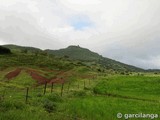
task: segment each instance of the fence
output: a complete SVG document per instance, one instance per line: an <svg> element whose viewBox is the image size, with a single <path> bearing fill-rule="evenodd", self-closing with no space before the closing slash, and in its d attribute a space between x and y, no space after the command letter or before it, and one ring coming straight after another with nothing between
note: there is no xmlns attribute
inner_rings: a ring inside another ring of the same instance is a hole
<svg viewBox="0 0 160 120"><path fill-rule="evenodd" d="M8 85L7 87L0 84L0 100L10 99L17 100L22 100L26 103L29 103L27 102L35 97L42 96L48 94L52 94L53 92L57 93L61 96L68 94L69 94L70 91L76 91L85 89L87 87L91 87L91 84L93 80L89 79L84 79L82 80L78 80L74 82L70 82L55 84L53 83L49 84L46 83L43 85L38 86L34 87L12 87ZM8 84L10 84L9 82Z"/></svg>

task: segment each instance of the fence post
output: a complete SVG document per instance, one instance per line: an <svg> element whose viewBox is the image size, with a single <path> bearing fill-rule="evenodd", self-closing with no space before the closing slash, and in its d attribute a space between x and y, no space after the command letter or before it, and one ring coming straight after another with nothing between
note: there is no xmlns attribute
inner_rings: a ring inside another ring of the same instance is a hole
<svg viewBox="0 0 160 120"><path fill-rule="evenodd" d="M26 105L28 103L28 99L29 87L27 87L26 94L26 101L25 99Z"/></svg>
<svg viewBox="0 0 160 120"><path fill-rule="evenodd" d="M79 80L78 82L78 90L79 88Z"/></svg>
<svg viewBox="0 0 160 120"><path fill-rule="evenodd" d="M62 83L61 92L61 97L63 93L64 83Z"/></svg>
<svg viewBox="0 0 160 120"><path fill-rule="evenodd" d="M85 88L85 78L84 80L84 90Z"/></svg>
<svg viewBox="0 0 160 120"><path fill-rule="evenodd" d="M47 83L46 81L44 88L44 96L46 92Z"/></svg>
<svg viewBox="0 0 160 120"><path fill-rule="evenodd" d="M71 83L69 81L68 86L67 94L69 92L70 86Z"/></svg>
<svg viewBox="0 0 160 120"><path fill-rule="evenodd" d="M4 99L6 91L6 88L3 92L3 99Z"/></svg>
<svg viewBox="0 0 160 120"><path fill-rule="evenodd" d="M53 91L53 83L52 81L51 92L52 94Z"/></svg>

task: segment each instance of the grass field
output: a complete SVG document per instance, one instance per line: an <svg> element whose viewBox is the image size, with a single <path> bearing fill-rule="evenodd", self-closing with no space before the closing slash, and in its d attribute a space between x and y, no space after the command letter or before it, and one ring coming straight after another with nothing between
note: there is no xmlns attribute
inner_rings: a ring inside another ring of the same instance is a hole
<svg viewBox="0 0 160 120"><path fill-rule="evenodd" d="M32 87L36 82L26 73L23 70L20 75L16 77L9 81L4 80L4 75L15 68L8 68L0 72L0 120L117 120L117 114L122 113L123 115L128 114L141 114L139 113L148 114L160 114L159 108L160 108L160 75L149 74L145 73L143 76L133 75L128 76L115 74L115 75L98 76L98 77L93 79L88 78L72 77L70 82L66 82L63 87L63 93L61 97L62 84L53 84L53 91L51 94L51 84L47 85L46 93L44 96L44 85L36 87ZM29 91L27 103L26 102L26 87L29 87ZM137 118L142 120L147 118ZM122 116L122 119L125 119L125 116ZM131 118L132 120L137 119L135 118ZM159 119L152 116L152 118Z"/></svg>

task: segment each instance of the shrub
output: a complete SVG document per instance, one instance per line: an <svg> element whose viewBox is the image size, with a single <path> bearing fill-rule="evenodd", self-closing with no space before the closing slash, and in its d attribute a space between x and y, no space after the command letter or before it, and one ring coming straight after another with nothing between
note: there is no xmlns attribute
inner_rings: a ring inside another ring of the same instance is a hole
<svg viewBox="0 0 160 120"><path fill-rule="evenodd" d="M86 96L86 92L84 91L77 91L73 93L75 97L76 96L78 97L82 97Z"/></svg>
<svg viewBox="0 0 160 120"><path fill-rule="evenodd" d="M52 112L57 110L57 105L53 102L48 99L45 99L43 105L43 106L47 112L51 113Z"/></svg>
<svg viewBox="0 0 160 120"><path fill-rule="evenodd" d="M84 90L91 90L91 88L85 87L84 86Z"/></svg>
<svg viewBox="0 0 160 120"><path fill-rule="evenodd" d="M46 96L48 100L52 101L53 102L62 102L62 98L57 94L55 93L51 93L53 94L48 94L50 95Z"/></svg>
<svg viewBox="0 0 160 120"><path fill-rule="evenodd" d="M42 97L43 96L40 92L39 94L38 92L37 97Z"/></svg>
<svg viewBox="0 0 160 120"><path fill-rule="evenodd" d="M1 101L0 104L0 111L4 111L4 112L9 110L18 109L22 110L25 106L25 104L21 102L16 101L12 101L4 100L6 101Z"/></svg>
<svg viewBox="0 0 160 120"><path fill-rule="evenodd" d="M96 94L105 94L107 91L107 83L103 81L99 83L93 88L93 92Z"/></svg>
<svg viewBox="0 0 160 120"><path fill-rule="evenodd" d="M124 75L125 75L125 72L122 72L119 74Z"/></svg>
<svg viewBox="0 0 160 120"><path fill-rule="evenodd" d="M10 54L11 53L10 49L0 46L0 54Z"/></svg>

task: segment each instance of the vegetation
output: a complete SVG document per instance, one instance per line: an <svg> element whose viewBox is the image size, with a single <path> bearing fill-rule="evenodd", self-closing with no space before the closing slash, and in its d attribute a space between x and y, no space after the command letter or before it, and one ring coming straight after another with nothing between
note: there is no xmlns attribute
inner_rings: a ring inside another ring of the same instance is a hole
<svg viewBox="0 0 160 120"><path fill-rule="evenodd" d="M58 57L50 55L45 52L41 51L36 54L28 49L22 52L18 47L11 48L12 54L8 55L0 55L0 120L117 120L117 113L123 113L122 119L127 119L123 114L137 114L141 113L146 114L159 114L160 102L159 103L160 95L160 80L159 71L149 71L144 72L134 67L128 66L129 68L125 68L127 65L117 62L105 61L115 65L106 67L102 66L106 62L97 61L100 57L96 60L87 61L75 60L70 60L71 56ZM83 48L78 47L83 52ZM73 49L73 45L72 47L68 49ZM153 119L152 117L147 119Z"/></svg>
<svg viewBox="0 0 160 120"><path fill-rule="evenodd" d="M18 52L16 51L21 52L26 52L24 53L31 52L29 53L34 52L38 52L43 51L41 49L32 47L27 47L15 45L9 44L7 45L3 45L4 47L10 49L14 52L14 51Z"/></svg>
<svg viewBox="0 0 160 120"><path fill-rule="evenodd" d="M52 54L56 56L62 57L64 56L68 56L68 58L75 60L79 60L84 62L88 62L88 64L90 63L99 64L102 68L107 69L112 69L119 72L122 71L144 71L143 69L129 65L121 63L117 61L107 58L103 57L100 55L87 49L79 47L80 46L69 46L68 48L57 50L46 50L47 53Z"/></svg>
<svg viewBox="0 0 160 120"><path fill-rule="evenodd" d="M10 49L0 46L0 54L11 54L11 53Z"/></svg>
<svg viewBox="0 0 160 120"><path fill-rule="evenodd" d="M82 48L78 46L69 46L69 47L65 49L55 50L46 50L46 52L50 53L48 54L53 54L60 57L67 56L72 59L84 61L90 61L97 60L102 57L100 56L96 53L90 51L90 50L83 48Z"/></svg>

